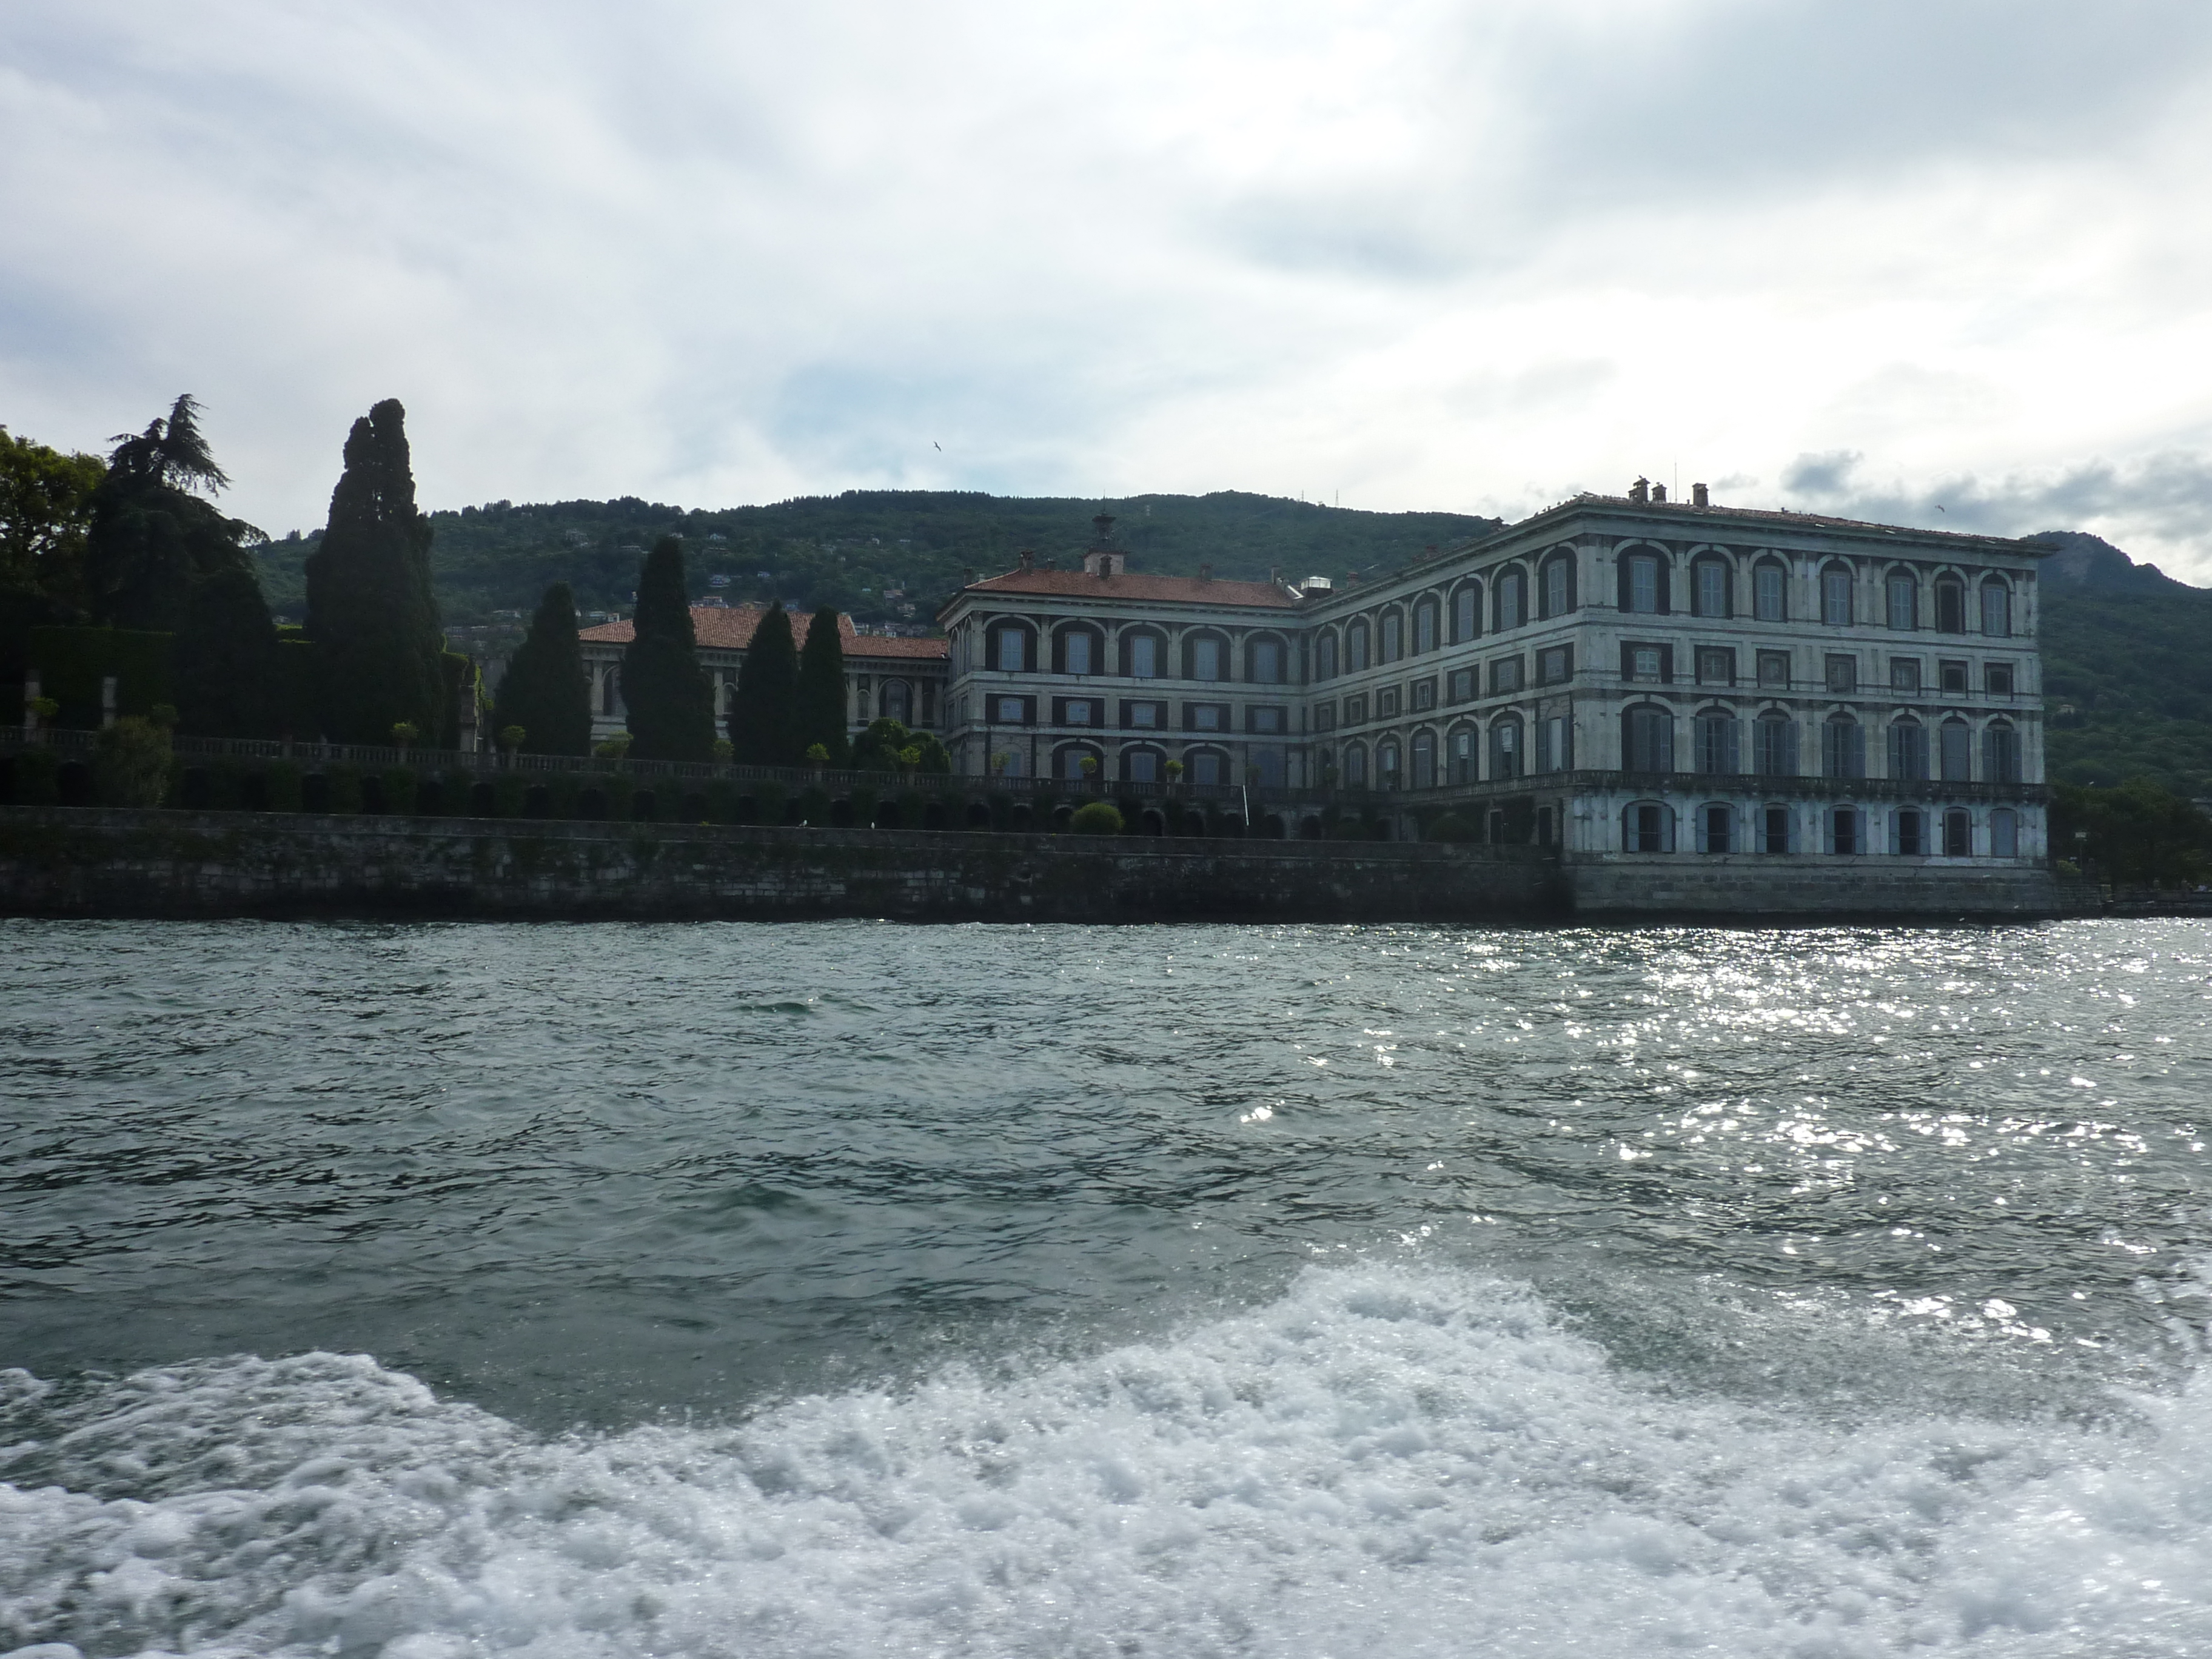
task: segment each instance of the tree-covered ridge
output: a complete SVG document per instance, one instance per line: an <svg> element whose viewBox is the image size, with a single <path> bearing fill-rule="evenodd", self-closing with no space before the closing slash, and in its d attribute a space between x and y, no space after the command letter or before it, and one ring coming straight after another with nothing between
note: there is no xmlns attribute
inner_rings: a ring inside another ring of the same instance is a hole
<svg viewBox="0 0 2212 1659"><path fill-rule="evenodd" d="M518 506L503 502L434 514L432 563L440 609L449 624L485 623L501 611L526 613L552 581L568 581L581 611L629 611L642 553L665 534L684 538L693 599L720 592L732 602L781 600L790 610L842 609L863 624L927 621L967 569L989 574L1011 568L1022 549L1071 568L1093 538L1092 518L1103 510L1115 517L1115 535L1139 569L1194 575L1206 563L1224 577L1258 580L1279 568L1286 578L1383 571L1496 528L1498 520L1451 513L1380 513L1337 508L1231 490L1201 495L1150 495L1104 502L1089 499L998 497L972 491L850 491L757 507L687 510L631 498ZM296 611L304 588L299 573L315 538L275 541L261 550L264 582L280 611Z"/></svg>

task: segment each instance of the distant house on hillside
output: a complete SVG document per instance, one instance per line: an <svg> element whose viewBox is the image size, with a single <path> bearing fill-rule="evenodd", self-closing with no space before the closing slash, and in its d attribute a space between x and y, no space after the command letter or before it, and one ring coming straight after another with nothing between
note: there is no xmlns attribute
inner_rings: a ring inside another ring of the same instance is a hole
<svg viewBox="0 0 2212 1659"><path fill-rule="evenodd" d="M850 616L840 614L840 636L845 664L848 726L857 734L876 718L894 718L913 729L941 731L948 661L948 642L943 638L887 637L859 633ZM725 720L744 656L767 608L757 605L731 606L718 599L691 609L698 659L714 684L717 723ZM620 690L620 665L624 649L634 638L634 623L624 619L583 629L580 634L586 667L591 677L594 739L624 731L628 714ZM802 647L811 630L811 615L793 614L793 638Z"/></svg>

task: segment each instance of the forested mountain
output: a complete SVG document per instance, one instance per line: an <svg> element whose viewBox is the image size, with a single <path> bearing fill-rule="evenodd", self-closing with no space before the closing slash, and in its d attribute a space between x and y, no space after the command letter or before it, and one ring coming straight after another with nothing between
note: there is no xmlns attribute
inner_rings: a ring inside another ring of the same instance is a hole
<svg viewBox="0 0 2212 1659"><path fill-rule="evenodd" d="M2212 798L2212 591L2176 581L2150 565L2135 565L2118 548L2081 532L2051 532L2039 538L2060 549L2044 568L2041 639L2048 718L2048 774L2057 782L2109 785L2146 777L2191 799Z"/></svg>
<svg viewBox="0 0 2212 1659"><path fill-rule="evenodd" d="M925 622L967 569L990 574L1010 568L1022 549L1069 565L1090 543L1097 512L1115 515L1115 535L1139 568L1194 574L1203 562L1224 577L1264 578L1272 567L1291 578L1387 568L1495 527L1496 520L1448 513L1364 513L1240 492L1146 495L1115 501L996 497L976 492L851 491L765 506L690 511L635 499L516 506L505 501L434 514L433 571L447 625L483 624L501 611L528 612L550 582L569 581L580 611L628 609L644 551L664 534L683 537L694 597L720 592L732 602L780 598L793 610L834 605L862 623ZM300 570L315 541L313 536L275 541L263 550L264 583L279 611L296 612L305 593Z"/></svg>

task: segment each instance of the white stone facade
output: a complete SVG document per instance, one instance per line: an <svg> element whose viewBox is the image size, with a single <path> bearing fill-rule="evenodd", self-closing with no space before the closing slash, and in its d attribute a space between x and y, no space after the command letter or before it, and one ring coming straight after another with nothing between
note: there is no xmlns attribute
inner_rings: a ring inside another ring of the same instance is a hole
<svg viewBox="0 0 2212 1659"><path fill-rule="evenodd" d="M1938 865L2021 865L2045 854L2037 545L1808 516L1584 495L1381 580L1332 589L1129 574L1107 543L1077 573L1024 568L963 587L939 615L952 645L945 736L963 773L1069 777L1087 754L1099 779L1143 781L1181 760L1188 781L1246 782L1282 799L1327 788L1409 832L1447 805L1490 840L1550 842L1582 858L1784 856L1808 865L1890 855Z"/></svg>

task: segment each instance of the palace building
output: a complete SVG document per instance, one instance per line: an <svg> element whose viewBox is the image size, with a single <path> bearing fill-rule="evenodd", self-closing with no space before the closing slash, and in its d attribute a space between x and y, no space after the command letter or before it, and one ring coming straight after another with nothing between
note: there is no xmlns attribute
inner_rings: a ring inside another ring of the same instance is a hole
<svg viewBox="0 0 2212 1659"><path fill-rule="evenodd" d="M959 770L982 778L1243 785L1296 822L1333 799L1361 802L1403 836L1449 809L1486 840L1555 845L1571 858L1749 854L1819 861L1883 855L1971 867L2027 865L2045 853L2036 571L2047 550L2025 542L1711 505L1702 485L1683 503L1640 482L1626 497L1580 496L1376 581L1246 581L1133 573L1105 516L1079 571L1036 564L963 585L939 613L951 650L940 726Z"/></svg>

